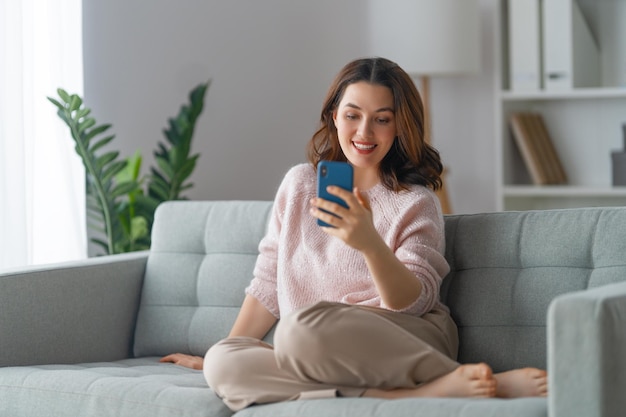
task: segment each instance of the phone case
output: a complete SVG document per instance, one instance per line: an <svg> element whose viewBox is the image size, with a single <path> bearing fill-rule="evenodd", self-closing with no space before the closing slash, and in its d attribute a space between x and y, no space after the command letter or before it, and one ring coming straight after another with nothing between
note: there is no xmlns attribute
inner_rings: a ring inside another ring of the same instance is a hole
<svg viewBox="0 0 626 417"><path fill-rule="evenodd" d="M317 193L318 197L337 203L347 208L348 207L344 200L330 194L326 190L328 186L333 185L338 186L351 192L353 188L353 167L349 164L345 162L329 161L321 161L318 163L317 176ZM326 227L334 227L318 219L317 221L318 225Z"/></svg>

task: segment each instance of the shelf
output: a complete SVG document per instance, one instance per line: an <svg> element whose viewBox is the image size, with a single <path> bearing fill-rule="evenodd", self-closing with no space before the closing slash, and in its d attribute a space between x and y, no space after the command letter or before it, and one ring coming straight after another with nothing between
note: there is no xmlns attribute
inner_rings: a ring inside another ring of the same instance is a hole
<svg viewBox="0 0 626 417"><path fill-rule="evenodd" d="M614 187L572 186L544 186L522 185L509 185L504 187L503 192L504 196L509 197L552 197L556 198L561 197L626 197L626 186Z"/></svg>
<svg viewBox="0 0 626 417"><path fill-rule="evenodd" d="M584 88L565 91L547 91L525 92L501 91L500 96L501 100L506 101L548 100L588 99L622 98L626 98L626 88L612 87L608 88Z"/></svg>
<svg viewBox="0 0 626 417"><path fill-rule="evenodd" d="M509 42L508 0L497 0L498 9L496 15L498 22L494 54L497 62L495 85L495 139L498 210L537 210L582 207L626 205L626 186L612 186L612 165L611 154L624 146L625 135L623 126L626 121L626 80L624 70L623 23L626 18L626 0L580 0L576 2L595 36L595 40L600 48L599 62L600 72L594 88L538 89L531 91L512 90ZM542 116L557 153L567 175L568 183L564 185L535 186L511 131L510 120L514 113L532 112ZM579 77L580 83L573 79L571 85L588 85ZM571 78L577 69L572 65ZM596 60L593 53L587 58Z"/></svg>

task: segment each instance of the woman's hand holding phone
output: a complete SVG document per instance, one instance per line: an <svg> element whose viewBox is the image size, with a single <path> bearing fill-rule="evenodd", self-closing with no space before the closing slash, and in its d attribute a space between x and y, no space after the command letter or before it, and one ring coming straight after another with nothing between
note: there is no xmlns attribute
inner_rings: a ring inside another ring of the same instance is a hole
<svg viewBox="0 0 626 417"><path fill-rule="evenodd" d="M370 250L375 250L376 245L380 243L384 244L374 226L370 204L362 193L356 188L351 192L336 186L329 186L326 191L331 195L341 199L345 202L347 207L319 197L311 200L311 214L319 220L330 225L330 227L323 227L324 232L342 239L345 243L357 250L364 252Z"/></svg>

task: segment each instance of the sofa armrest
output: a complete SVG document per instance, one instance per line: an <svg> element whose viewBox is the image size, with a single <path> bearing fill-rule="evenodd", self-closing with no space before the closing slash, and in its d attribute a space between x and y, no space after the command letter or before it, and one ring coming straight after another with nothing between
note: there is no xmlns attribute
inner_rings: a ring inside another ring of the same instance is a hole
<svg viewBox="0 0 626 417"><path fill-rule="evenodd" d="M555 298L549 307L548 316L548 361L549 383L549 416L554 417L563 417L577 415L591 417L602 417L623 416L626 409L626 354L626 281L579 292L571 293Z"/></svg>
<svg viewBox="0 0 626 417"><path fill-rule="evenodd" d="M106 256L79 261L43 266L26 267L0 273L0 366L4 366L105 361L127 358L130 354L143 277L149 252L138 252L129 254Z"/></svg>

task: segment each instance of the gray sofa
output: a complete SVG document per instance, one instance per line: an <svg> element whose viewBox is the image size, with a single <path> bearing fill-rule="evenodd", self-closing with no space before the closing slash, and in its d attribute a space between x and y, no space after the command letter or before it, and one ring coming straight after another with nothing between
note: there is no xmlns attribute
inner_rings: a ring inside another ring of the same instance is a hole
<svg viewBox="0 0 626 417"><path fill-rule="evenodd" d="M263 236L272 203L234 201L226 202L171 202L158 207L150 252L111 256L58 265L25 268L0 274L0 417L102 416L197 416L218 417L232 414L206 385L200 372L157 361L160 356L177 351L203 355L209 346L226 335L238 310L255 261L258 241ZM441 297L449 306L460 328L460 362L488 362L496 371L525 366L548 367L550 388L549 398L501 399L432 399L384 400L352 398L309 400L249 407L235 417L432 416L509 416L596 417L625 416L626 400L626 208L591 208L583 209L448 216L446 220L447 257L452 269L442 288Z"/></svg>

